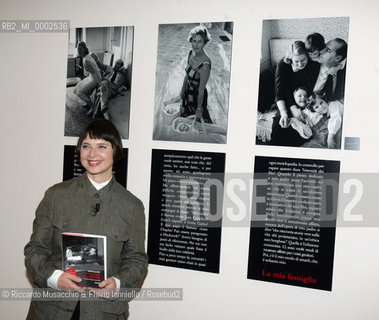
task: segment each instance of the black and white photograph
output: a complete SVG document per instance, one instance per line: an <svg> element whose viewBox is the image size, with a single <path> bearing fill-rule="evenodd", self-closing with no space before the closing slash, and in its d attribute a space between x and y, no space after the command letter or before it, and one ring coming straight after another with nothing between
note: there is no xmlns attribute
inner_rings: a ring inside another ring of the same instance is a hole
<svg viewBox="0 0 379 320"><path fill-rule="evenodd" d="M134 26L117 26L110 27L75 28L69 30L67 66L65 128L65 136L78 136L81 130L90 120L101 117L112 121L119 131L122 139L129 139L129 125L133 48Z"/></svg>
<svg viewBox="0 0 379 320"><path fill-rule="evenodd" d="M76 275L82 278L82 281L78 284L81 286L97 287L100 282L107 278L106 257L106 237L102 236L86 234L68 233L62 233L62 255L63 259L62 264L63 264L62 269L66 272Z"/></svg>
<svg viewBox="0 0 379 320"><path fill-rule="evenodd" d="M229 98L233 29L233 22L205 22L201 23L177 24L159 24L157 59L153 139L157 140L212 143L225 144L227 139L227 128L229 104Z"/></svg>
<svg viewBox="0 0 379 320"><path fill-rule="evenodd" d="M349 17L329 17L323 18L263 20L259 86L256 144L263 145L337 149L341 149L341 144L347 62L349 25Z"/></svg>

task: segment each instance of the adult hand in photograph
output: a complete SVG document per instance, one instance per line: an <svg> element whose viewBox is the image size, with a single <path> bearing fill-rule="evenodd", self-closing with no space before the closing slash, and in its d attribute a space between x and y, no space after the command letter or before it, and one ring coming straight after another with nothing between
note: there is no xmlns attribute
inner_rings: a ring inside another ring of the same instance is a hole
<svg viewBox="0 0 379 320"><path fill-rule="evenodd" d="M270 30L271 24L279 24L287 27L283 29L283 38L279 39L269 32L264 32L263 44L266 49L273 48L262 61L271 61L270 65L261 63L260 88L261 95L258 103L259 109L257 114L268 113L275 110L277 114L272 122L271 131L271 138L269 143L261 129L268 125L264 121L261 116L257 128L257 143L285 146L299 147L328 148L337 149L341 148L341 136L343 112L343 103L347 58L347 43L349 22L347 18L325 18L309 20L311 24L307 26L306 19L302 22L305 28L295 36L287 32L288 26L295 26L299 21L285 20L281 21L267 20L264 26ZM294 128L302 128L306 124L312 131L311 136ZM336 21L344 27L339 30L332 29ZM321 32L308 33L316 26ZM266 89L271 87L274 94ZM286 48L290 43L290 49Z"/></svg>

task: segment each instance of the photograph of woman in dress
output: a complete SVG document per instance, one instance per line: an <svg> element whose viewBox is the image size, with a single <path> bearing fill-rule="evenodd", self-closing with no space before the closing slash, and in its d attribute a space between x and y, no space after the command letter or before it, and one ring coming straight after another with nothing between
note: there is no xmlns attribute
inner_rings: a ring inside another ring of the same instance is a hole
<svg viewBox="0 0 379 320"><path fill-rule="evenodd" d="M328 122L333 121L333 113L326 112L321 118L313 107L315 103L311 98L315 93L333 106L338 105L338 116L342 123L347 54L349 18L343 17L339 18L323 18L301 19L269 20L263 20L262 53L258 105L256 144L282 146L341 149L342 126L338 126L338 132L333 132L333 140L328 131ZM296 95L302 92L309 98L305 104L296 102ZM312 133L305 135L304 131Z"/></svg>
<svg viewBox="0 0 379 320"><path fill-rule="evenodd" d="M226 143L226 134L230 71L231 43L233 27L232 23L204 23L200 24L176 25L160 25L159 32L156 91L154 125L154 140L188 141L199 142ZM183 39L187 40L187 44L183 43Z"/></svg>

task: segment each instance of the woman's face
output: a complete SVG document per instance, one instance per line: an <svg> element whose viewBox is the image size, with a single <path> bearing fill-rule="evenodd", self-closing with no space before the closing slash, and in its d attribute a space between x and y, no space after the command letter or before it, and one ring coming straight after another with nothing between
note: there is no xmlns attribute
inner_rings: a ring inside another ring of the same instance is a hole
<svg viewBox="0 0 379 320"><path fill-rule="evenodd" d="M205 42L203 38L200 34L197 34L193 36L191 42L192 46L192 50L196 53L194 54L200 53L202 52L205 45Z"/></svg>
<svg viewBox="0 0 379 320"><path fill-rule="evenodd" d="M88 135L83 141L80 148L80 160L82 165L86 170L89 177L96 182L100 183L108 180L112 177L113 157L114 152L111 143L105 140L101 139L91 139Z"/></svg>
<svg viewBox="0 0 379 320"><path fill-rule="evenodd" d="M80 46L77 47L78 54L82 57L84 57L84 53L85 51L84 47Z"/></svg>
<svg viewBox="0 0 379 320"><path fill-rule="evenodd" d="M300 70L305 68L306 65L308 61L308 56L305 54L301 54L299 55L293 55L292 60L292 62L293 66Z"/></svg>

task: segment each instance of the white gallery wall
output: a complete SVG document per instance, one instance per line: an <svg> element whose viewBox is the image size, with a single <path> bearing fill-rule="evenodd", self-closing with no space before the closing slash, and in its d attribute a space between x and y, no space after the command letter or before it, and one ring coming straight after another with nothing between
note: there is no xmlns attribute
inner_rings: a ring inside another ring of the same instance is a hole
<svg viewBox="0 0 379 320"><path fill-rule="evenodd" d="M123 141L124 147L129 148L128 174L128 188L144 202L148 219L151 157L152 149L165 149L222 152L226 154L226 172L253 173L255 155L341 160L341 173L367 173L379 175L379 148L378 133L379 111L379 4L377 0L347 1L340 0L298 1L196 0L188 1L178 0L40 1L1 0L0 5L0 20L70 19L71 27L107 26L135 26L129 139ZM23 248L30 236L35 209L49 186L62 180L64 144L75 144L76 139L64 137L65 91L68 33L0 33L0 124L1 147L0 212L0 288L30 288L24 265ZM333 291L327 292L246 279L250 229L246 227L227 227L222 230L220 273L216 274L150 265L144 288L183 288L185 298L179 302L133 301L130 305L130 319L358 319L379 319L379 276L379 228L355 225L351 227L337 226L334 267ZM261 52L262 19L312 18L350 16L348 64L345 97L343 136L360 137L360 151L303 149L279 147L255 146L256 111ZM158 25L165 23L207 22L208 21L234 21L229 108L228 140L226 145L152 141ZM25 319L28 307L28 301L8 302L0 301L1 319ZM358 212L364 215L375 214L377 202L366 204L367 212ZM379 182L363 192L378 192Z"/></svg>

